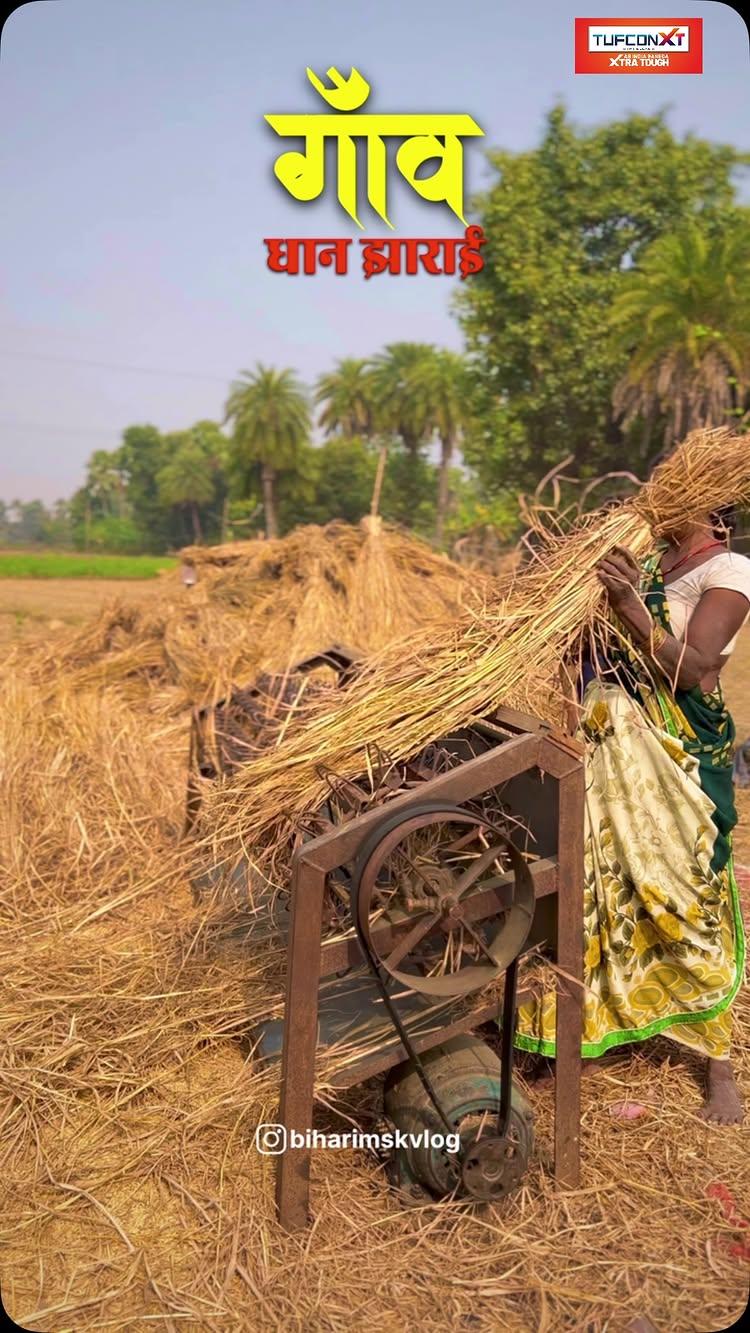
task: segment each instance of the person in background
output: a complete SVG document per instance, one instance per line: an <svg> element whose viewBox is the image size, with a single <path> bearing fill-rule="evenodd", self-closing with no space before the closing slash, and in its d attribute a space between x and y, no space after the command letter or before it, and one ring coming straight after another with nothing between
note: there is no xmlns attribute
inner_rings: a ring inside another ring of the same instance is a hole
<svg viewBox="0 0 750 1333"><path fill-rule="evenodd" d="M185 588L192 588L197 582L197 573L193 561L185 557L182 563L180 571L182 583Z"/></svg>

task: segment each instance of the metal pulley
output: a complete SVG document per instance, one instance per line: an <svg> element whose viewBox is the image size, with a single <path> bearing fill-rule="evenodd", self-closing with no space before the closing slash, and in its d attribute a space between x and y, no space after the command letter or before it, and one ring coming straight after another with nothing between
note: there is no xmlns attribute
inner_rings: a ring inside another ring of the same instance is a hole
<svg viewBox="0 0 750 1333"><path fill-rule="evenodd" d="M385 1082L384 1112L406 1141L395 1149L389 1169L393 1184L412 1202L454 1194L486 1202L501 1200L518 1186L530 1160L533 1147L533 1112L517 1086L512 1086L507 1123L503 1135L496 1131L502 1100L501 1061L482 1039L464 1034L436 1047L422 1057L423 1067L448 1120L460 1139L457 1153L440 1145L446 1138L444 1126L425 1091L415 1065L409 1060L392 1071Z"/></svg>
<svg viewBox="0 0 750 1333"><path fill-rule="evenodd" d="M384 816L364 842L353 869L350 890L352 914L360 942L385 972L402 985L425 995L447 998L469 994L496 979L520 953L531 928L535 902L533 882L525 859L503 831L485 817L454 805L426 802L407 811ZM502 883L501 905L486 910ZM384 946L381 924L391 928Z"/></svg>

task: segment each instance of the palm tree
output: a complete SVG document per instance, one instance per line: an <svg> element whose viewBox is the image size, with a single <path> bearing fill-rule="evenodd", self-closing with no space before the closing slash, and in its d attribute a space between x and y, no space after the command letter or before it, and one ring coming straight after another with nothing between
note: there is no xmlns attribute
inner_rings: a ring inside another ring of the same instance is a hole
<svg viewBox="0 0 750 1333"><path fill-rule="evenodd" d="M377 415L382 426L401 438L408 453L415 459L429 434L429 424L423 402L416 399L413 388L413 372L423 360L432 356L434 349L429 343L396 342L388 345L372 360L372 383Z"/></svg>
<svg viewBox="0 0 750 1333"><path fill-rule="evenodd" d="M125 510L125 483L123 475L117 464L117 457L115 453L103 450L97 450L90 457L87 464L86 487L89 496L105 515L113 514L116 510L119 517L123 518Z"/></svg>
<svg viewBox="0 0 750 1333"><path fill-rule="evenodd" d="M156 475L160 498L164 504L188 508L192 517L193 535L196 545L202 541L202 529L200 519L199 506L210 502L215 496L215 483L213 461L207 450L187 431L167 439L166 444L174 443L174 449L169 459Z"/></svg>
<svg viewBox="0 0 750 1333"><path fill-rule="evenodd" d="M615 335L630 355L629 367L615 389L612 405L626 427L640 417L645 421L647 439L656 416L666 417L665 442L667 446L695 427L725 424L728 415L741 414L750 382L750 224L742 217L713 235L694 220L653 242L632 274L625 277L623 289L613 305Z"/></svg>
<svg viewBox="0 0 750 1333"><path fill-rule="evenodd" d="M411 477L407 485L411 502L415 508L419 500L419 489L416 477L416 470L422 447L430 433L429 424L421 402L415 394L412 379L413 372L423 359L432 353L430 344L398 342L388 345L372 359L372 381L376 418L384 436L399 437L407 452ZM382 481L387 444L384 440L381 450L371 513L376 511Z"/></svg>
<svg viewBox="0 0 750 1333"><path fill-rule="evenodd" d="M225 420L234 422L234 455L241 466L260 465L266 534L270 538L278 536L276 500L276 483L279 472L293 469L298 455L310 432L310 415L306 393L291 369L276 370L258 363L254 372L242 371L238 380L233 384L225 409Z"/></svg>
<svg viewBox="0 0 750 1333"><path fill-rule="evenodd" d="M348 437L361 436L370 440L375 430L375 409L372 367L365 359L343 358L338 361L333 370L318 379L315 394L315 402L322 405L318 421L328 435L339 432Z"/></svg>
<svg viewBox="0 0 750 1333"><path fill-rule="evenodd" d="M351 437L360 436L369 441L374 438L379 417L375 374L372 362L363 359L345 358L338 361L333 371L320 377L316 391L316 401L324 405L318 421L329 435L335 432ZM388 449L388 437L381 435L376 472L371 499L370 514L377 515Z"/></svg>
<svg viewBox="0 0 750 1333"><path fill-rule="evenodd" d="M468 413L468 397L466 367L463 357L458 353L445 349L432 348L415 362L409 376L409 385L413 398L417 417L426 421L428 427L439 436L441 448L435 534L436 542L441 546L444 538L445 522L450 502L450 471L456 446L460 441Z"/></svg>

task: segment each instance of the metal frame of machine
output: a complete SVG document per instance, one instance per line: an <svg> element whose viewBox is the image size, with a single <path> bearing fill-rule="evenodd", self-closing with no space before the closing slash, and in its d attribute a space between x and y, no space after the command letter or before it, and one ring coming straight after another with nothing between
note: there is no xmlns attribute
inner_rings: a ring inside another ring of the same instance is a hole
<svg viewBox="0 0 750 1333"><path fill-rule="evenodd" d="M584 773L580 746L548 725L510 709L499 708L492 715L504 738L493 748L389 801L387 816L406 815L429 801L458 806L532 770L557 784L556 855L529 864L536 901L555 894L557 986L554 1176L560 1186L578 1185L581 1055L583 1004L582 970ZM383 808L374 808L297 847L293 858L285 1006L284 1010L279 1121L289 1134L299 1130L304 1143L312 1126L315 1059L318 1037L320 981L364 962L356 934L332 942L322 938L327 875L354 860L384 817ZM276 1200L280 1223L290 1231L308 1224L311 1148L289 1148L277 1157ZM502 999L493 998L478 1008L450 1018L446 1026L428 1033L409 1034L412 1050L421 1053L502 1014ZM379 1049L334 1081L338 1087L350 1086L402 1062L407 1054L400 1039ZM500 882L474 896L471 912L473 922L482 921L503 911L509 901ZM384 948L398 940L400 931L389 924L375 929L374 937Z"/></svg>

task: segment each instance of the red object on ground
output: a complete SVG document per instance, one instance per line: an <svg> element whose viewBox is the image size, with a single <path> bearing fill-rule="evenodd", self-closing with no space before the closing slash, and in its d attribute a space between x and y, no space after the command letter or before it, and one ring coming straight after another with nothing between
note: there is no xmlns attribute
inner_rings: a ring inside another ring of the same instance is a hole
<svg viewBox="0 0 750 1333"><path fill-rule="evenodd" d="M625 1101L612 1104L609 1109L609 1114L615 1118L627 1120L633 1120L639 1118L644 1115L648 1114L649 1107L637 1102Z"/></svg>
<svg viewBox="0 0 750 1333"><path fill-rule="evenodd" d="M736 1204L734 1197L730 1189L721 1182L712 1182L707 1188L706 1193L707 1197L718 1200L725 1218L731 1226L739 1230L750 1228L750 1223L737 1213ZM746 1241L737 1241L723 1244L727 1251L734 1258L750 1261L750 1243Z"/></svg>
<svg viewBox="0 0 750 1333"><path fill-rule="evenodd" d="M707 1188L706 1193L707 1197L719 1200L725 1218L739 1228L746 1229L750 1226L749 1222L737 1214L735 1199L730 1189L721 1182L713 1182Z"/></svg>

